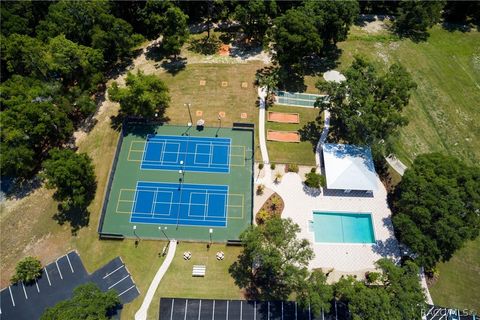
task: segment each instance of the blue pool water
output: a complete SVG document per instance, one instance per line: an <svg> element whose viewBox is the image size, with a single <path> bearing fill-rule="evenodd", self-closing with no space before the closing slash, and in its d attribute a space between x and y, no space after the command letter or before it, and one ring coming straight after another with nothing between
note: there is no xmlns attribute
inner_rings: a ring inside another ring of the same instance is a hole
<svg viewBox="0 0 480 320"><path fill-rule="evenodd" d="M334 243L374 243L375 239L371 214L367 213L350 213L328 212L314 212L313 229L315 237L315 242Z"/></svg>

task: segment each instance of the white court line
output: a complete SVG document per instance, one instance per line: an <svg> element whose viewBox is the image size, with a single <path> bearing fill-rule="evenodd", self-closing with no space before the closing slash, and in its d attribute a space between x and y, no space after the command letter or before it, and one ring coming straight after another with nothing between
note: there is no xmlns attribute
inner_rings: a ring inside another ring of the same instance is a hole
<svg viewBox="0 0 480 320"><path fill-rule="evenodd" d="M188 309L188 299L186 299L185 302L185 307L184 320L186 320L187 313Z"/></svg>
<svg viewBox="0 0 480 320"><path fill-rule="evenodd" d="M35 278L36 289L37 287L37 292L40 293L40 292L37 280Z"/></svg>
<svg viewBox="0 0 480 320"><path fill-rule="evenodd" d="M68 253L66 256L71 270L72 272L73 273L74 273L74 269L73 269L72 265L68 256Z"/></svg>
<svg viewBox="0 0 480 320"><path fill-rule="evenodd" d="M11 300L14 307L15 307L15 303L11 289L10 285L8 288L10 293Z"/></svg>
<svg viewBox="0 0 480 320"><path fill-rule="evenodd" d="M28 300L28 297L26 293L25 287L23 282L22 280L22 285L24 293L26 299Z"/></svg>
<svg viewBox="0 0 480 320"><path fill-rule="evenodd" d="M43 269L45 270L45 274L46 274L49 285L51 286L51 284L48 273L46 267Z"/></svg>
<svg viewBox="0 0 480 320"><path fill-rule="evenodd" d="M126 265L121 265L121 266L117 268L111 272L106 274L103 278L104 279L106 278L117 271L125 266Z"/></svg>
<svg viewBox="0 0 480 320"><path fill-rule="evenodd" d="M110 289L127 278L131 275L128 275L126 276L112 285L107 288Z"/></svg>
<svg viewBox="0 0 480 320"><path fill-rule="evenodd" d="M58 262L58 258L55 262L61 278L63 281L63 276L59 267Z"/></svg>
<svg viewBox="0 0 480 320"><path fill-rule="evenodd" d="M119 296L123 295L125 293L135 287L135 285L132 285L132 286L125 290L121 293L117 296Z"/></svg>

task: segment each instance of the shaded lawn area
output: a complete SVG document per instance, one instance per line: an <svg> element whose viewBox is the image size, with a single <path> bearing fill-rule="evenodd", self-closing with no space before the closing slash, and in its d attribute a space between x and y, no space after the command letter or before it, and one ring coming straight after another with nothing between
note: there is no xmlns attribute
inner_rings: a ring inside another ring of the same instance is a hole
<svg viewBox="0 0 480 320"><path fill-rule="evenodd" d="M301 165L315 165L315 158L314 147L310 141L302 141L298 143L279 142L273 141L267 141L267 145L270 161L276 163L295 163ZM315 120L319 113L319 109L276 105L270 108L266 111L297 113L300 115L300 124L294 124L270 122L266 121L266 130L295 131L299 130L309 122Z"/></svg>
<svg viewBox="0 0 480 320"><path fill-rule="evenodd" d="M477 313L480 313L480 285L480 236L476 240L468 242L465 246L454 255L450 261L438 264L440 275L438 280L434 285L428 288L436 305L460 309L464 308L469 309L474 309Z"/></svg>
<svg viewBox="0 0 480 320"><path fill-rule="evenodd" d="M233 279L229 274L228 269L237 258L241 251L241 247L228 247L223 244L213 244L208 251L206 247L206 243L198 243L180 242L177 246L176 253L171 265L161 282L156 292L152 303L148 312L148 319L158 319L159 305L161 297L203 298L208 299L244 299L241 289L236 286ZM205 277L192 277L192 273L193 265L206 265L206 271ZM189 251L193 254L191 260L183 260L183 254L185 251ZM216 252L223 251L225 254L225 259L220 261L216 259Z"/></svg>

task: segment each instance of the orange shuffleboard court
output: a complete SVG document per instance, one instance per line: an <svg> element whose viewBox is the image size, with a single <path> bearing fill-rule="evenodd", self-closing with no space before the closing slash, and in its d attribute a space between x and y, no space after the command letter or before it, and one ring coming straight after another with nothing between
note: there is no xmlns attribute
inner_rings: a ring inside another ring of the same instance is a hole
<svg viewBox="0 0 480 320"><path fill-rule="evenodd" d="M275 112L269 111L267 120L271 122L290 123L295 123L295 124L299 123L299 114L297 113L289 113Z"/></svg>
<svg viewBox="0 0 480 320"><path fill-rule="evenodd" d="M286 142L293 142L297 143L300 142L300 136L298 132L294 131L278 131L268 130L267 135L267 140L271 141Z"/></svg>

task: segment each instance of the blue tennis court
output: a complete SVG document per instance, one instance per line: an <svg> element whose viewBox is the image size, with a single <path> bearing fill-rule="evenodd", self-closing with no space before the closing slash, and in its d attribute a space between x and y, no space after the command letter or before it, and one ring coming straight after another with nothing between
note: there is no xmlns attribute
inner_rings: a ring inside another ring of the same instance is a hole
<svg viewBox="0 0 480 320"><path fill-rule="evenodd" d="M188 184L152 182L145 182L139 181L136 186L135 197L130 221L138 223L178 225L191 226L224 227L227 225L227 218L228 186L224 185Z"/></svg>
<svg viewBox="0 0 480 320"><path fill-rule="evenodd" d="M162 170L180 170L202 172L213 172L228 173L230 165L230 158L231 138L225 138L196 137L184 136L177 136L155 135L148 137L145 146L143 157L141 164L141 169Z"/></svg>

